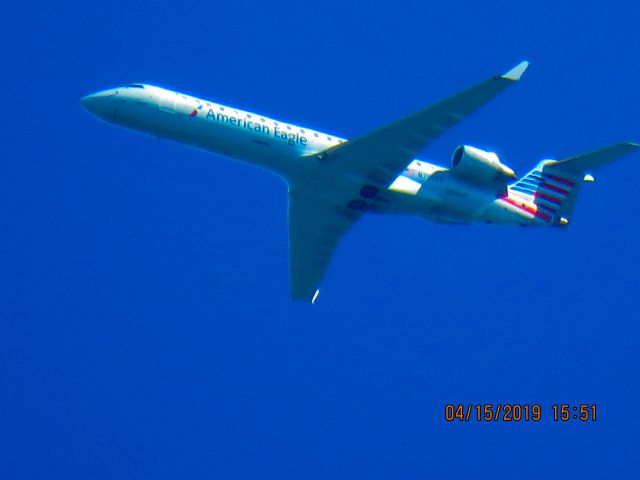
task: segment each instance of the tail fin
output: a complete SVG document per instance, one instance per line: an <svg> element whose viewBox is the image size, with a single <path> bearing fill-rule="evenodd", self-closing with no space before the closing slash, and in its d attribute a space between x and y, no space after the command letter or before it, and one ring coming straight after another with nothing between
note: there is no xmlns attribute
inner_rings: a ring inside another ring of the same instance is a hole
<svg viewBox="0 0 640 480"><path fill-rule="evenodd" d="M509 191L519 195L527 197L537 205L539 216L548 220L554 225L566 225L571 217L582 181L590 178L584 175L618 158L640 149L640 145L633 143L620 143L558 161L550 160L545 160L539 163L533 170L513 184L509 186Z"/></svg>

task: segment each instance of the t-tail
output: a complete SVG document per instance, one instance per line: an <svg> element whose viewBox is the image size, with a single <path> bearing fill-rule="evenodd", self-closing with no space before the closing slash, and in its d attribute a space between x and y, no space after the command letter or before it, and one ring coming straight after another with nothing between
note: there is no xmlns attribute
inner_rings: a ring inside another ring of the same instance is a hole
<svg viewBox="0 0 640 480"><path fill-rule="evenodd" d="M543 160L530 172L509 187L509 197L522 197L536 206L533 212L537 218L553 226L564 226L568 224L571 218L582 182L594 181L591 172L612 161L640 149L640 144L630 143L620 143L558 161L554 160Z"/></svg>

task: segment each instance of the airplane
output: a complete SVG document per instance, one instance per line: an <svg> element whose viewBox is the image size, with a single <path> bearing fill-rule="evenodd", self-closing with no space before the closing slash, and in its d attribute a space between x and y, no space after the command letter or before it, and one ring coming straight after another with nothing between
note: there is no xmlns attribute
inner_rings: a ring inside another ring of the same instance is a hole
<svg viewBox="0 0 640 480"><path fill-rule="evenodd" d="M525 60L502 75L494 76L467 89L394 122L350 140L148 84L137 83L102 91L83 97L80 103L97 117L114 124L208 151L268 169L283 178L288 186L289 257L291 298L315 304L320 284L340 239L365 214L406 214L445 224L479 223L545 227L566 227L570 221L581 183L594 181L591 171L640 148L635 142L620 143L560 160L543 160L521 179L493 153L462 144L453 151L450 169L416 158L427 145L519 80L529 65Z"/></svg>

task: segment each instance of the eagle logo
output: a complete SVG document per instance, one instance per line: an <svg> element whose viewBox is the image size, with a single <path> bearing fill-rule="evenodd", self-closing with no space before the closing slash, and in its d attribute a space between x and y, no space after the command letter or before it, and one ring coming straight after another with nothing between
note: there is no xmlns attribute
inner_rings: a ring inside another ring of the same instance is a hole
<svg viewBox="0 0 640 480"><path fill-rule="evenodd" d="M189 116L194 117L196 117L201 109L202 109L202 105L198 105L198 107L193 109L189 115Z"/></svg>

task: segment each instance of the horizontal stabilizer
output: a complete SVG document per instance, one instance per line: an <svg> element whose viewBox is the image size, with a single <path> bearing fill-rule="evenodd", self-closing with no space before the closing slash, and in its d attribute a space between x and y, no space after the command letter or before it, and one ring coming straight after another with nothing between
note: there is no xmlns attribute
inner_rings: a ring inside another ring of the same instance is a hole
<svg viewBox="0 0 640 480"><path fill-rule="evenodd" d="M635 143L625 143L615 144L610 146L561 160L553 164L546 167L546 169L553 170L562 171L570 173L583 174L594 170L618 158L626 155L640 149L640 145Z"/></svg>

